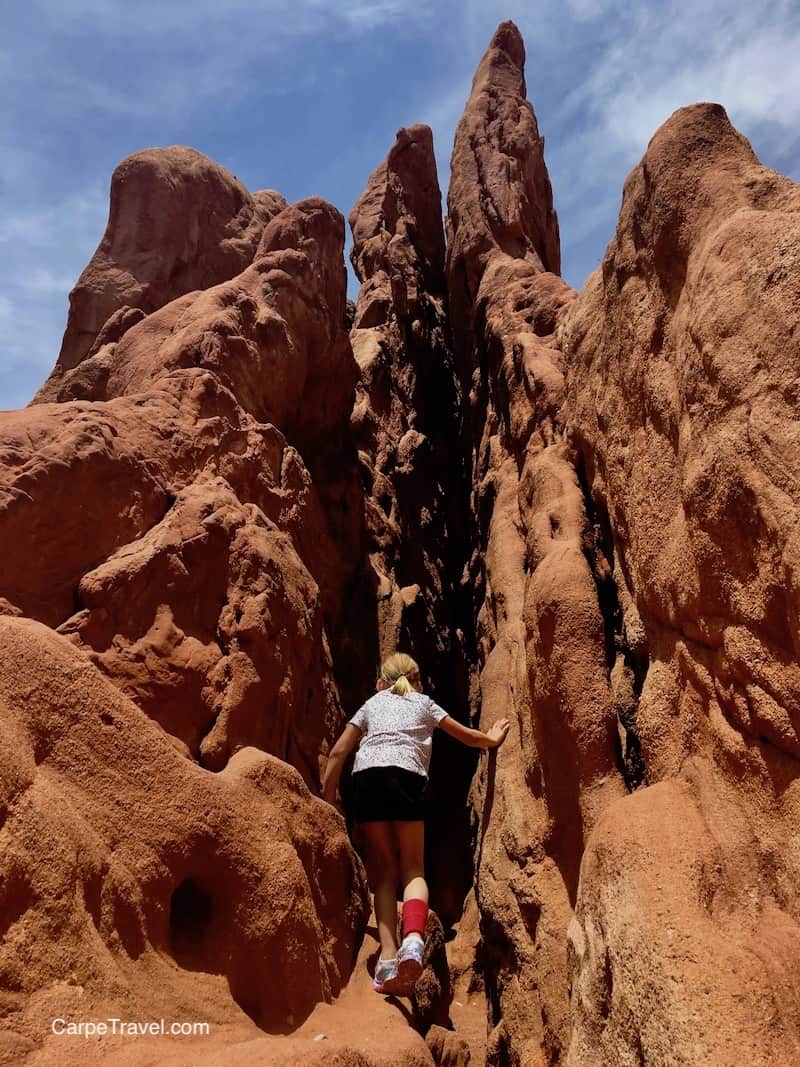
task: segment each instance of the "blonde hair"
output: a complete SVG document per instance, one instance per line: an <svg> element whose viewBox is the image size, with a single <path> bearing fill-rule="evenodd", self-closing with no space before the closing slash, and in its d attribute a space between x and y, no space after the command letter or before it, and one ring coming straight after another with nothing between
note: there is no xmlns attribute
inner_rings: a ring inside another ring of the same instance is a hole
<svg viewBox="0 0 800 1067"><path fill-rule="evenodd" d="M381 678L390 685L391 692L404 696L413 691L413 686L410 679L419 678L419 668L416 662L407 654L397 652L385 659L381 665L380 672Z"/></svg>

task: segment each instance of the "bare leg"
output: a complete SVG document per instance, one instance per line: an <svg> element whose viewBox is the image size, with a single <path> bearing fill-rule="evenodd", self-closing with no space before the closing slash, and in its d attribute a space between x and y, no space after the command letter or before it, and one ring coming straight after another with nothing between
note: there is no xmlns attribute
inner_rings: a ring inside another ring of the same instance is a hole
<svg viewBox="0 0 800 1067"><path fill-rule="evenodd" d="M424 876L424 821L407 822L394 820L391 824L399 852L400 872L404 889L403 900L420 899L428 903L428 888Z"/></svg>
<svg viewBox="0 0 800 1067"><path fill-rule="evenodd" d="M370 885L374 894L374 905L381 949L381 959L391 959L396 957L398 948L396 936L398 914L397 909L397 889L399 873L397 846L392 837L389 822L378 821L361 823L366 840L367 868Z"/></svg>

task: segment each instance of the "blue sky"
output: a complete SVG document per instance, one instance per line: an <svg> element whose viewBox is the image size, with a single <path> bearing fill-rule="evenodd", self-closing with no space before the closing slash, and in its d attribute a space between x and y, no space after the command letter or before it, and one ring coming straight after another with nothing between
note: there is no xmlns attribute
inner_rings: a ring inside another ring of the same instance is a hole
<svg viewBox="0 0 800 1067"><path fill-rule="evenodd" d="M371 171L391 147L397 127L420 121L432 125L444 195L453 133L468 93L473 72L499 20L513 18L526 38L528 94L537 113L560 220L564 277L577 288L598 264L615 227L624 177L641 156L652 133L677 107L699 100L720 101L764 162L800 181L800 5L794 0L659 2L595 0L539 0L538 4L484 0L137 0L0 0L0 373L0 409L25 405L54 365L65 323L68 292L100 240L106 222L110 173L123 156L149 145L189 144L231 169L250 189L277 188L290 200L321 194L347 215Z"/></svg>

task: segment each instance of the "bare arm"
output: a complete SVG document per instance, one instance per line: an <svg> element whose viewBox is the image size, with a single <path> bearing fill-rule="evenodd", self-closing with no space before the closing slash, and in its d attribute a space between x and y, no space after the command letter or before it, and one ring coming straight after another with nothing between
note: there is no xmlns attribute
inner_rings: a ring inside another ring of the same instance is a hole
<svg viewBox="0 0 800 1067"><path fill-rule="evenodd" d="M487 733L467 727L448 715L439 721L439 728L456 739L469 746L488 749L499 747L504 741L510 726L510 720L506 718L497 720Z"/></svg>
<svg viewBox="0 0 800 1067"><path fill-rule="evenodd" d="M359 743L362 736L361 730L353 724L348 724L330 752L325 769L322 785L322 797L329 803L334 804L341 773L346 759Z"/></svg>

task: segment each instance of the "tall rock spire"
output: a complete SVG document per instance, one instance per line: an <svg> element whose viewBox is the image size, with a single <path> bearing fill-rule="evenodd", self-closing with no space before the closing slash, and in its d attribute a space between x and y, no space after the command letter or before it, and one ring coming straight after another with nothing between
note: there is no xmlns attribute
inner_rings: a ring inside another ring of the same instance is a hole
<svg viewBox="0 0 800 1067"><path fill-rule="evenodd" d="M559 228L547 169L544 160L544 140L540 135L534 110L526 97L525 50L522 38L514 22L501 22L473 78L471 93L456 131L452 157L446 228L448 244L447 264L454 334L458 350L471 321L470 307L476 298L480 277L492 252L501 251L515 258L525 259L552 273L560 274Z"/></svg>
<svg viewBox="0 0 800 1067"><path fill-rule="evenodd" d="M581 484L563 435L564 373L557 331L575 295L560 277L558 228L537 120L526 97L523 44L516 26L501 24L479 66L454 140L447 217L447 276L455 355L466 402L461 444L471 483L469 584L478 651L474 717L482 728L507 715L514 725L493 769L486 763L475 776L471 797L479 824L475 884L481 929L494 931L474 961L487 992L490 1062L557 1062L570 1037L565 943L585 837L609 798L625 791L615 764L615 702L608 671L608 638L598 597L599 579L609 569L595 549ZM475 929L474 911L462 929Z"/></svg>

